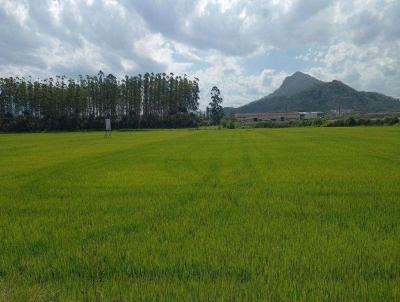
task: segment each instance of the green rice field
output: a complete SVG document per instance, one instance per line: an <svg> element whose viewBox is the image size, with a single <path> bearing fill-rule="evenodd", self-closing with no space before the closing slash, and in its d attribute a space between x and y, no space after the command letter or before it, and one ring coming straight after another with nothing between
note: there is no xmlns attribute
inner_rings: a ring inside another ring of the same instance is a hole
<svg viewBox="0 0 400 302"><path fill-rule="evenodd" d="M0 134L0 301L400 301L400 127L358 127L347 128L238 129L234 130L176 130L113 132L112 138L104 138L103 132L28 134Z"/></svg>

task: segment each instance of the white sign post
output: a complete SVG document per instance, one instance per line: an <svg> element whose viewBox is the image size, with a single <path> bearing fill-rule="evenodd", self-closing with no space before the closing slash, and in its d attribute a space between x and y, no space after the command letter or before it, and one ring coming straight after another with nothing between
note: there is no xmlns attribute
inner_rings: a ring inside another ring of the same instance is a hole
<svg viewBox="0 0 400 302"><path fill-rule="evenodd" d="M107 118L106 120L105 118L105 128L106 132L105 133L105 137L111 137L111 119Z"/></svg>

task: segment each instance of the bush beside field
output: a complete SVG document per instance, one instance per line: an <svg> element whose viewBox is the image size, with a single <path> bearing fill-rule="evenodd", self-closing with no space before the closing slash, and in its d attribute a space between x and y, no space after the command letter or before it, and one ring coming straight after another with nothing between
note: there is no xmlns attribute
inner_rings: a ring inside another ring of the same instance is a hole
<svg viewBox="0 0 400 302"><path fill-rule="evenodd" d="M271 121L255 122L251 124L242 124L233 118L227 118L223 119L221 125L225 128L231 129L240 128L279 128L302 127L344 127L367 126L389 126L398 125L400 122L399 118L396 116L392 117L378 118L365 118L353 117L352 116L348 117L335 119L322 119L307 120L279 122L275 121Z"/></svg>

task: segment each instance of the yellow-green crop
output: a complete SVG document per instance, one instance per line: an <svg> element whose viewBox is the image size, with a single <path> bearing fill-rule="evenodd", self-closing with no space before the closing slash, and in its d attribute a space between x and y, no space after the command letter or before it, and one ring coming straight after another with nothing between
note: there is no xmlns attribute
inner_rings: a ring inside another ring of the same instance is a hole
<svg viewBox="0 0 400 302"><path fill-rule="evenodd" d="M138 132L114 132L111 139L105 139L102 132L82 133L0 135L0 301L138 301L142 300L185 301L193 300L264 301L400 301L400 127L375 128L334 128L146 131Z"/></svg>

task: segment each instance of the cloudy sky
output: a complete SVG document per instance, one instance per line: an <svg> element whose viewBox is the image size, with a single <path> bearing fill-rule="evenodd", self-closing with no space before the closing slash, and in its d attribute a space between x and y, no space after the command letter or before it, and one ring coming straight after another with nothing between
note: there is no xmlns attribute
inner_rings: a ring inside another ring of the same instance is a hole
<svg viewBox="0 0 400 302"><path fill-rule="evenodd" d="M0 77L15 75L29 75L40 77L63 74L71 76L82 74L95 74L100 70L120 76L148 72L172 72L200 77L202 93L202 108L208 102L207 93L214 84L220 87L225 99L224 105L238 106L268 94L278 87L284 78L298 70L311 74L323 80L338 79L360 90L378 91L396 97L400 96L400 0L174 0L64 0L56 1L34 0L0 0Z"/></svg>

